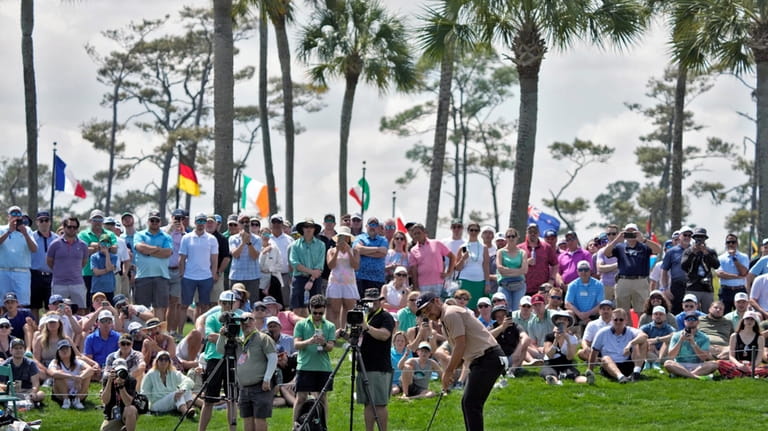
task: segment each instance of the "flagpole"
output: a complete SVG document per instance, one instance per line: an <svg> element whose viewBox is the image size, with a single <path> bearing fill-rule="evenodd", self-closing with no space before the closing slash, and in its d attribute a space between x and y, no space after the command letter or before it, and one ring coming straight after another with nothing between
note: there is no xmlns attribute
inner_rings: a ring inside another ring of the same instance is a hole
<svg viewBox="0 0 768 431"><path fill-rule="evenodd" d="M176 199L176 208L180 208L180 193L179 180L180 176L181 156L181 147L182 146L178 145L176 147L178 151L178 156L177 177Z"/></svg>
<svg viewBox="0 0 768 431"><path fill-rule="evenodd" d="M54 200L55 196L56 174L56 165L55 161L56 157L56 147L57 143L53 141L53 148L52 152L53 156L52 161L52 182L50 204L50 216L53 222L54 212ZM51 226L55 227L53 224Z"/></svg>
<svg viewBox="0 0 768 431"><path fill-rule="evenodd" d="M361 216L361 220L365 221L364 217L365 205L365 188L363 185L366 184L365 176L366 172L366 162L365 159L362 163L363 167L362 168L362 172L363 186L362 184L361 187L361 213L360 211Z"/></svg>
<svg viewBox="0 0 768 431"><path fill-rule="evenodd" d="M396 191L392 191L392 218L395 218L396 198Z"/></svg>
<svg viewBox="0 0 768 431"><path fill-rule="evenodd" d="M242 198L242 188L243 174L242 169L238 174L238 195L237 193L238 198L236 200L236 214L239 214L241 209L241 206L240 206Z"/></svg>

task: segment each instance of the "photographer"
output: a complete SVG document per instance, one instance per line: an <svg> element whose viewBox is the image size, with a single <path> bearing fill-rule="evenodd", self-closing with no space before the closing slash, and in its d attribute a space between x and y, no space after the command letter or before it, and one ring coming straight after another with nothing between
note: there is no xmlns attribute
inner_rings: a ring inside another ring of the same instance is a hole
<svg viewBox="0 0 768 431"><path fill-rule="evenodd" d="M714 294L711 270L716 269L720 267L720 261L715 251L707 246L705 241L708 239L707 230L703 228L697 228L694 232L692 236L694 243L683 252L681 263L681 268L687 274L686 287L686 293L694 293L698 298L702 310L708 310L713 300Z"/></svg>
<svg viewBox="0 0 768 431"><path fill-rule="evenodd" d="M711 380L711 375L718 367L717 362L713 361L709 349L710 345L709 338L698 330L699 317L696 312L687 312L684 319L684 329L673 334L670 343L668 357L675 358L665 361L664 368L671 374L696 379Z"/></svg>
<svg viewBox="0 0 768 431"><path fill-rule="evenodd" d="M356 387L357 402L365 405L364 415L366 431L373 431L376 423L374 416L378 416L381 431L387 430L388 415L387 406L390 395L393 371L389 355L391 344L392 335L395 325L394 319L390 313L383 309L384 297L377 288L370 288L365 290L365 296L361 301L366 303L369 307L367 315L362 322L362 342L360 346L361 358L367 374L369 383L368 388L371 398L370 400L363 387L364 382L362 373L357 374ZM361 371L360 364L357 371Z"/></svg>
<svg viewBox="0 0 768 431"><path fill-rule="evenodd" d="M104 382L101 394L101 400L104 404L104 410L105 418L100 428L101 431L135 431L139 411L132 405L136 392L136 380L129 374L127 365L124 360L118 359L113 362L113 370L109 372L108 376Z"/></svg>
<svg viewBox="0 0 768 431"><path fill-rule="evenodd" d="M244 419L244 429L251 431L267 431L267 418L272 416L273 396L273 378L277 364L277 355L274 342L269 335L262 333L253 315L249 313L243 313L240 323L243 335L242 339L238 338L235 353L237 359L236 376L239 388L239 396L238 405L240 412L240 417ZM224 354L227 336L220 336L216 344L217 352ZM220 334L227 335L226 326Z"/></svg>

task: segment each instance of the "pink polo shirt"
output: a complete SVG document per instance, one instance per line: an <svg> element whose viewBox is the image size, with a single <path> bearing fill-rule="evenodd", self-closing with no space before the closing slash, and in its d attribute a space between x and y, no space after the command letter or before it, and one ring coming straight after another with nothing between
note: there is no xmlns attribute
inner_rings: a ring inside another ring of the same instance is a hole
<svg viewBox="0 0 768 431"><path fill-rule="evenodd" d="M445 269L443 258L451 253L447 246L439 241L427 239L424 244L417 243L411 250L409 256L409 266L417 268L418 274L418 283L421 285L431 285L440 284L444 282L442 275Z"/></svg>

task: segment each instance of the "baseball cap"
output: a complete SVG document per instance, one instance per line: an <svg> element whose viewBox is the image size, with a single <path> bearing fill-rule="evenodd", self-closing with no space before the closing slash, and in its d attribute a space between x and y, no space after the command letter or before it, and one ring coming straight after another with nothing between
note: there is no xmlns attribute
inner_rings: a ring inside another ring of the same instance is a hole
<svg viewBox="0 0 768 431"><path fill-rule="evenodd" d="M16 294L12 292L8 292L4 297L3 303L10 301L18 301L17 298Z"/></svg>
<svg viewBox="0 0 768 431"><path fill-rule="evenodd" d="M10 343L10 347L12 348L19 345L23 347L26 347L25 341L21 338L13 338Z"/></svg>
<svg viewBox="0 0 768 431"><path fill-rule="evenodd" d="M106 217L104 220L104 224L116 224L116 222L115 218L110 216L111 217Z"/></svg>
<svg viewBox="0 0 768 431"><path fill-rule="evenodd" d="M687 226L683 226L679 231L680 234L687 232L693 233L693 229L689 226L685 225Z"/></svg>
<svg viewBox="0 0 768 431"><path fill-rule="evenodd" d="M698 303L698 299L696 296L696 295L690 293L685 295L682 302L686 302L691 301L697 303Z"/></svg>
<svg viewBox="0 0 768 431"><path fill-rule="evenodd" d="M519 304L520 308L521 307L525 305L532 305L531 297L527 295L525 295L520 299Z"/></svg>
<svg viewBox="0 0 768 431"><path fill-rule="evenodd" d="M50 213L47 211L38 211L36 215L36 219L37 218L47 217L50 218Z"/></svg>
<svg viewBox="0 0 768 431"><path fill-rule="evenodd" d="M419 349L426 349L430 351L431 351L431 347L429 343L424 341L423 341L419 343L418 348Z"/></svg>
<svg viewBox="0 0 768 431"><path fill-rule="evenodd" d="M764 238L761 243L762 246L768 245L768 238Z"/></svg>
<svg viewBox="0 0 768 431"><path fill-rule="evenodd" d="M197 213L194 218L195 221L200 220L206 220L208 219L208 215L205 213L204 213L200 212L202 213Z"/></svg>
<svg viewBox="0 0 768 431"><path fill-rule="evenodd" d="M506 240L506 238L503 232L499 232L495 234L494 239L497 240Z"/></svg>
<svg viewBox="0 0 768 431"><path fill-rule="evenodd" d="M535 294L531 297L530 302L532 304L542 304L546 302L544 296L540 294Z"/></svg>
<svg viewBox="0 0 768 431"><path fill-rule="evenodd" d="M358 220L362 220L362 217L360 213L355 213L351 216L351 220L358 219Z"/></svg>
<svg viewBox="0 0 768 431"><path fill-rule="evenodd" d="M62 339L58 341L57 346L57 350L59 350L64 347L73 347L68 339Z"/></svg>
<svg viewBox="0 0 768 431"><path fill-rule="evenodd" d="M105 233L99 236L99 242L110 242L111 244L111 238L109 234Z"/></svg>
<svg viewBox="0 0 768 431"><path fill-rule="evenodd" d="M394 274L406 274L407 276L408 271L404 266L397 266L394 272Z"/></svg>
<svg viewBox="0 0 768 431"><path fill-rule="evenodd" d="M487 297L482 297L478 299L477 303L478 305L483 304L490 306L491 304L491 302L489 298Z"/></svg>
<svg viewBox="0 0 768 431"><path fill-rule="evenodd" d="M282 326L280 321L278 317L274 316L271 316L266 319L266 325L269 326L269 324L274 323L279 325Z"/></svg>
<svg viewBox="0 0 768 431"><path fill-rule="evenodd" d="M284 219L282 215L278 214L272 214L274 215L270 216L270 222L273 223L280 223L280 224L284 223Z"/></svg>
<svg viewBox="0 0 768 431"><path fill-rule="evenodd" d="M739 292L735 294L734 299L735 302L740 301L748 301L749 299L748 295L744 292Z"/></svg>
<svg viewBox="0 0 768 431"><path fill-rule="evenodd" d="M498 293L493 294L491 298L492 301L497 300L505 300L506 302L506 296L502 293L500 292L496 292Z"/></svg>
<svg viewBox="0 0 768 431"><path fill-rule="evenodd" d="M625 225L624 230L626 231L630 229L637 231L639 230L638 225L635 223L627 223L629 224Z"/></svg>
<svg viewBox="0 0 768 431"><path fill-rule="evenodd" d="M693 311L688 311L690 312L686 312L684 316L684 320L694 320L698 321L699 320L699 316L697 312Z"/></svg>
<svg viewBox="0 0 768 431"><path fill-rule="evenodd" d="M186 217L187 215L186 211L182 209L178 208L171 213L172 217Z"/></svg>
<svg viewBox="0 0 768 431"><path fill-rule="evenodd" d="M126 211L121 214L121 219L122 219L129 216L132 217L134 217L134 215L133 213L129 211Z"/></svg>
<svg viewBox="0 0 768 431"><path fill-rule="evenodd" d="M0 325L4 324L11 325L11 323L8 318L3 317L1 318L0 319Z"/></svg>
<svg viewBox="0 0 768 431"><path fill-rule="evenodd" d="M666 310L663 306L657 305L658 306L654 306L652 310L652 313L656 313L658 312L666 314Z"/></svg>
<svg viewBox="0 0 768 431"><path fill-rule="evenodd" d="M123 370L128 371L128 367L127 362L125 359L119 358L115 359L112 363L112 367L114 370L118 370L122 369ZM159 353L157 356L160 357Z"/></svg>
<svg viewBox="0 0 768 431"><path fill-rule="evenodd" d="M416 303L417 309L416 315L418 316L422 310L428 306L430 302L432 302L438 296L431 292L425 292L420 295L417 299Z"/></svg>
<svg viewBox="0 0 768 431"><path fill-rule="evenodd" d="M552 230L553 229L548 229L543 233L544 238L551 237L556 237L557 235L556 231Z"/></svg>
<svg viewBox="0 0 768 431"><path fill-rule="evenodd" d="M148 212L148 216L147 218L148 220L155 219L160 219L160 212L155 210Z"/></svg>
<svg viewBox="0 0 768 431"><path fill-rule="evenodd" d="M15 206L11 206L8 210L8 214L16 213L22 213L21 207L13 205Z"/></svg>
<svg viewBox="0 0 768 431"><path fill-rule="evenodd" d="M64 300L63 296L58 294L54 294L49 297L48 304L51 305L61 302L65 301Z"/></svg>
<svg viewBox="0 0 768 431"><path fill-rule="evenodd" d="M127 330L127 332L131 335L133 335L139 331L143 329L143 325L139 322L132 322L128 325Z"/></svg>
<svg viewBox="0 0 768 431"><path fill-rule="evenodd" d="M599 307L608 306L612 308L612 309L615 308L614 302L610 300L606 299L605 299L599 303Z"/></svg>
<svg viewBox="0 0 768 431"><path fill-rule="evenodd" d="M577 269L583 269L581 268L591 269L591 266L589 262L587 261L581 260L583 261L578 262L577 267Z"/></svg>
<svg viewBox="0 0 768 431"><path fill-rule="evenodd" d="M114 320L114 316L112 315L111 311L107 310L103 310L99 312L98 316L98 320L100 321L103 319L107 319Z"/></svg>
<svg viewBox="0 0 768 431"><path fill-rule="evenodd" d="M219 301L225 301L229 302L234 301L237 299L234 291L229 290L227 291L223 291L219 296Z"/></svg>
<svg viewBox="0 0 768 431"><path fill-rule="evenodd" d="M104 219L104 215L102 211L98 209L95 209L90 212L89 220L92 220L96 218L100 218Z"/></svg>

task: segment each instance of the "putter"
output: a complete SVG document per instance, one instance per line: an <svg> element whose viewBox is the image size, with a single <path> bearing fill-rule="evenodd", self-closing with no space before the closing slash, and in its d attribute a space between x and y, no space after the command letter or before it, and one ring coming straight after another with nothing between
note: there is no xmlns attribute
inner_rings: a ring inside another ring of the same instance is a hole
<svg viewBox="0 0 768 431"><path fill-rule="evenodd" d="M438 397L435 408L428 424L426 431L430 431L433 422L439 407L442 398L446 393L447 395L447 391L441 390L441 391Z"/></svg>

